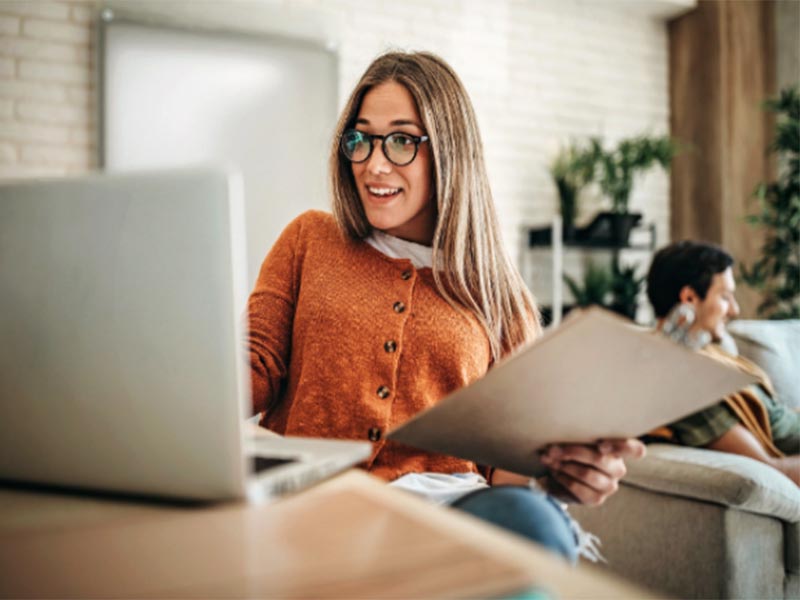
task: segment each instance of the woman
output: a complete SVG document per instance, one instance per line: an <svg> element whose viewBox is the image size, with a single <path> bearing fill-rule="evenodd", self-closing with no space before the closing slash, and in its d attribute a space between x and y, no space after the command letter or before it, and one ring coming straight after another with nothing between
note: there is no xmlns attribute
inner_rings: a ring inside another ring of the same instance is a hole
<svg viewBox="0 0 800 600"><path fill-rule="evenodd" d="M532 489L527 478L456 458L428 453L384 439L382 434L484 375L494 362L541 333L535 303L503 250L483 159L482 146L471 102L458 77L444 61L429 53L388 53L371 63L350 97L339 120L330 160L334 216L319 212L304 213L287 227L265 260L249 303L251 365L255 412L264 412L260 424L281 434L366 439L374 442L373 455L362 467L396 485L459 508L527 536L574 560L577 548L568 518L550 496ZM554 446L542 459L551 469L542 486L560 498L596 505L612 493L625 470L623 458L642 454L643 446L634 440L614 440L595 446Z"/></svg>

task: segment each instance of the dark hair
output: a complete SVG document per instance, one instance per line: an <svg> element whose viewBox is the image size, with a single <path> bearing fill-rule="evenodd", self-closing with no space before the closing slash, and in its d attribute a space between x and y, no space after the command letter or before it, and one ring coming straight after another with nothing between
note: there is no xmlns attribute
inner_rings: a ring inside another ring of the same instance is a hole
<svg viewBox="0 0 800 600"><path fill-rule="evenodd" d="M713 244L685 240L673 243L661 249L655 254L647 276L647 294L657 318L664 318L678 302L681 289L685 286L690 286L701 299L705 298L714 275L721 273L734 264L734 258L723 249Z"/></svg>

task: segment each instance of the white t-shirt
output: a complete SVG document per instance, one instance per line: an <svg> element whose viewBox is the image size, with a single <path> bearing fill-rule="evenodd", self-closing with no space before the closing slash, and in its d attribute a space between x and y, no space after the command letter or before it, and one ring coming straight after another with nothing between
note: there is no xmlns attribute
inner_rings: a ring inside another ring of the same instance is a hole
<svg viewBox="0 0 800 600"><path fill-rule="evenodd" d="M410 259L414 268L432 267L432 249L431 247L408 241L392 236L380 230L374 230L365 241L380 252L391 258L400 259Z"/></svg>

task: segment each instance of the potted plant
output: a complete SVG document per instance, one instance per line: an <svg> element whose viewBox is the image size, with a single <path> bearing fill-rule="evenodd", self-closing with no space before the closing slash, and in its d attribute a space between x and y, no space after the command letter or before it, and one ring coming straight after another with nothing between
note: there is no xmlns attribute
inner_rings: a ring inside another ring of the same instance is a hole
<svg viewBox="0 0 800 600"><path fill-rule="evenodd" d="M646 276L636 276L638 265L621 266L619 261L616 256L612 263L612 271L610 288L612 301L610 307L612 310L632 320L635 320L638 306L638 296Z"/></svg>
<svg viewBox="0 0 800 600"><path fill-rule="evenodd" d="M562 218L563 236L565 240L573 240L575 231L575 220L577 213L578 196L582 188L592 181L598 156L594 144L584 149L572 142L570 145L560 151L551 165L550 173L556 184L559 200L560 213Z"/></svg>
<svg viewBox="0 0 800 600"><path fill-rule="evenodd" d="M642 215L629 213L628 205L636 175L644 172L656 165L668 170L674 157L678 151L678 146L672 138L666 136L660 137L639 136L621 140L615 148L607 151L602 148L602 141L598 138L591 138L591 153L597 157L596 177L601 190L612 201L612 211L600 214L611 223L612 243L619 246L627 244L630 230Z"/></svg>
<svg viewBox="0 0 800 600"><path fill-rule="evenodd" d="M749 224L765 228L765 239L761 249L761 257L749 268L742 264L741 272L744 283L763 292L763 299L757 310L759 315L774 319L800 319L800 92L796 86L782 90L778 98L764 103L767 109L777 113L776 134L769 150L777 155L779 160L779 174L775 182L759 184L754 194L759 203L760 213L745 217Z"/></svg>
<svg viewBox="0 0 800 600"><path fill-rule="evenodd" d="M583 307L594 305L606 307L630 319L635 320L638 303L638 296L645 277L636 275L638 265L621 266L617 257L615 256L610 268L599 266L592 260L588 264L581 283L565 273L562 278L569 288L577 306Z"/></svg>
<svg viewBox="0 0 800 600"><path fill-rule="evenodd" d="M568 286L577 305L583 307L594 305L606 306L612 283L612 275L609 269L597 265L591 260L587 265L582 284L577 282L574 278L566 274L563 275L563 279Z"/></svg>

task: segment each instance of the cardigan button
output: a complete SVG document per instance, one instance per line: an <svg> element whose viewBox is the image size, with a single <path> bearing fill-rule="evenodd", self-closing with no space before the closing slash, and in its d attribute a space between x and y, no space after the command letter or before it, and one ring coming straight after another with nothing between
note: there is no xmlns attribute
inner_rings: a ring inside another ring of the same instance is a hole
<svg viewBox="0 0 800 600"><path fill-rule="evenodd" d="M374 428L374 427L369 429L368 434L368 439L373 442L376 442L380 440L381 436L381 430L378 428Z"/></svg>
<svg viewBox="0 0 800 600"><path fill-rule="evenodd" d="M394 303L393 308L395 312L399 314L400 313L404 312L405 308L405 306L403 302L397 301L399 302Z"/></svg>
<svg viewBox="0 0 800 600"><path fill-rule="evenodd" d="M384 347L384 348L387 353L392 353L396 351L397 346L395 341L391 340L385 342Z"/></svg>
<svg viewBox="0 0 800 600"><path fill-rule="evenodd" d="M410 279L412 275L412 271L408 270L402 272L401 277L403 281Z"/></svg>
<svg viewBox="0 0 800 600"><path fill-rule="evenodd" d="M383 399L387 398L390 394L390 391L388 387L382 385L377 389L376 394L377 394L379 398Z"/></svg>

